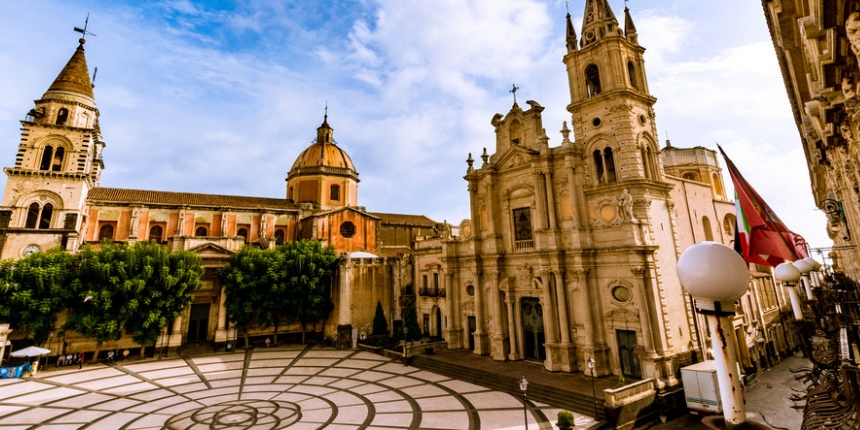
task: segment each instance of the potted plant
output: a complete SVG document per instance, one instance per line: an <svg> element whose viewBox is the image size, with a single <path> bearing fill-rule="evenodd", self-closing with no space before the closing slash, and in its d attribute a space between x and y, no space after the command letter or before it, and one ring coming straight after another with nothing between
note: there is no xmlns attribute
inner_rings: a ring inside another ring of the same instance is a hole
<svg viewBox="0 0 860 430"><path fill-rule="evenodd" d="M566 411L560 411L557 416L558 420L557 421L557 425L559 429L572 429L574 425L574 416L572 412Z"/></svg>

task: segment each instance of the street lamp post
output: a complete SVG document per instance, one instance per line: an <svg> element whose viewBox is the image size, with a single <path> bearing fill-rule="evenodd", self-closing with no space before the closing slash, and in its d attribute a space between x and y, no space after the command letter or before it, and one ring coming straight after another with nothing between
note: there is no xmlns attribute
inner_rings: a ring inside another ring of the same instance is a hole
<svg viewBox="0 0 860 430"><path fill-rule="evenodd" d="M588 357L587 362L587 366L590 371L592 378L591 377L593 395L594 411L595 409L594 416L595 420L599 419L598 418L598 410L596 394L595 383L595 372L596 362L593 357Z"/></svg>
<svg viewBox="0 0 860 430"><path fill-rule="evenodd" d="M749 273L747 265L737 252L724 245L712 242L702 242L689 247L678 260L678 276L682 285L695 299L697 311L705 315L708 322L726 429L732 430L746 427L744 396L737 365L737 355L734 344L734 333L729 316L734 315L734 302L742 297L749 285Z"/></svg>
<svg viewBox="0 0 860 430"><path fill-rule="evenodd" d="M803 319L802 310L796 288L797 283L801 277L801 272L795 265L790 262L785 262L778 265L775 269L775 275L778 280L787 287L791 304L795 319L799 321Z"/></svg>
<svg viewBox="0 0 860 430"><path fill-rule="evenodd" d="M794 266L798 269L801 275L801 279L806 293L807 299L811 300L813 297L812 291L809 280L809 273L815 269L816 262L810 258L803 258L805 259L798 260L794 262Z"/></svg>
<svg viewBox="0 0 860 430"><path fill-rule="evenodd" d="M525 429L528 430L527 406L527 395L526 391L527 391L528 382L524 376L522 376L519 382L519 386L523 394L524 416L524 421Z"/></svg>
<svg viewBox="0 0 860 430"><path fill-rule="evenodd" d="M408 331L406 327L404 325L403 332L404 336L403 343L403 365L406 366L407 364L407 357L408 351L407 347Z"/></svg>

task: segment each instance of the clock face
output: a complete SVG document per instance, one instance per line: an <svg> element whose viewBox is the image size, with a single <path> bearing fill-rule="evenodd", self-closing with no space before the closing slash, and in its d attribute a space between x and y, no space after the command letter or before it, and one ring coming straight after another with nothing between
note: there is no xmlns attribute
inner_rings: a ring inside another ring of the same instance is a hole
<svg viewBox="0 0 860 430"><path fill-rule="evenodd" d="M36 245L30 245L23 249L22 253L25 257L36 252L40 252L40 247Z"/></svg>

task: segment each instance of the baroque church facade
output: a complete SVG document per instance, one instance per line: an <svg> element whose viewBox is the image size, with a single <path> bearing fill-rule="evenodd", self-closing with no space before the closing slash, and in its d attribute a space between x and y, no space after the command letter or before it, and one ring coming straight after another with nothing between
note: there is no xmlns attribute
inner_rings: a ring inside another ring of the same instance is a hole
<svg viewBox="0 0 860 430"><path fill-rule="evenodd" d="M326 115L314 140L297 158L287 174L285 198L250 197L101 187L104 143L99 130L98 113L84 53L84 39L61 72L24 120L14 166L5 169L8 178L0 210L0 257L14 259L59 246L71 252L106 239L123 243L152 239L173 250L189 250L200 254L207 272L188 312L164 329L160 345L175 347L195 342L223 344L237 337L223 305L225 297L215 272L243 245L270 247L289 240L314 239L334 247L341 257L330 291L335 307L322 330L338 347L349 347L358 330L370 332L376 303L382 303L388 322L396 329L407 301L415 302L425 335L443 338L450 349L467 349L498 361L525 360L541 361L548 371L582 372L593 357L597 375L616 374L656 379L660 387L677 385L680 365L702 358L706 333L676 275L676 261L685 247L703 239L731 243L734 220L714 151L698 147L683 153L670 146L660 150L653 106L656 100L649 92L642 47L628 9L622 27L605 0L587 0L579 39L568 15L564 64L569 74L571 129L563 123L561 145L551 147L541 116L544 108L533 100L492 117L497 146L478 161L469 156L465 175L472 216L455 227L420 215L374 213L359 205L359 173L348 154L335 141ZM44 344L56 353L93 349L87 340L70 335ZM134 347L129 338L121 340L120 347Z"/></svg>

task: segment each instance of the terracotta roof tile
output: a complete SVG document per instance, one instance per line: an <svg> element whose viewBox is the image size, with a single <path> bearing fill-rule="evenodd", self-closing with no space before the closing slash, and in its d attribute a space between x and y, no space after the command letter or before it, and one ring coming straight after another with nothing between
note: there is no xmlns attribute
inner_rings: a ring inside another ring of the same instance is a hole
<svg viewBox="0 0 860 430"><path fill-rule="evenodd" d="M423 215L396 214L382 213L369 213L372 215L381 218L382 223L394 223L415 225L433 227L437 222L430 219Z"/></svg>
<svg viewBox="0 0 860 430"><path fill-rule="evenodd" d="M219 207L249 209L297 210L297 205L290 200L274 198L221 195L192 193L126 189L98 187L90 190L87 199L88 201L102 204L115 203L125 204L132 203L158 205Z"/></svg>

